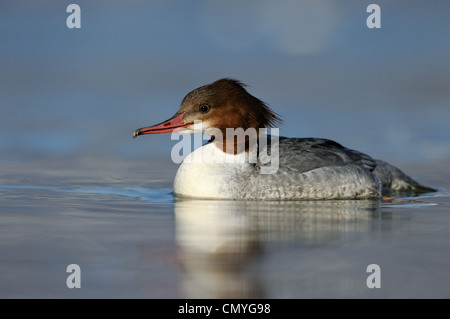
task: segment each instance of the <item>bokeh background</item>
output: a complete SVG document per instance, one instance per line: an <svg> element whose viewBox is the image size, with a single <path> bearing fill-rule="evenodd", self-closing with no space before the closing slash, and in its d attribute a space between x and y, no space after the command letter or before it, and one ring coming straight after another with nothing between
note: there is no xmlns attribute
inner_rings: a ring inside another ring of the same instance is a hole
<svg viewBox="0 0 450 319"><path fill-rule="evenodd" d="M374 1L171 1L30 1L18 0L0 2L0 160L5 170L22 170L33 165L35 170L46 173L59 165L70 168L83 164L85 169L94 163L120 162L124 167L139 159L170 161L170 149L175 143L168 134L132 140L132 132L137 128L161 122L175 113L183 96L194 88L223 77L232 77L247 83L252 94L265 101L285 119L279 134L286 136L325 137L399 165L411 163L442 163L450 158L450 23L448 16L450 5L449 1L377 1L381 8L381 29L370 29L366 26L367 6ZM66 7L73 2L81 6L81 29L68 29Z"/></svg>
<svg viewBox="0 0 450 319"><path fill-rule="evenodd" d="M450 0L374 0L242 1L46 0L12 0L0 2L0 298L120 297L175 298L181 297L358 298L448 298L449 241L450 79ZM175 201L170 191L177 166L169 158L174 143L168 134L131 138L135 129L163 121L173 115L187 92L223 77L233 77L247 83L249 92L266 102L285 119L279 133L285 136L326 137L396 165L424 184L438 188L440 192L418 198L383 201L339 201L282 203L194 201ZM82 267L82 290L66 288L66 266L75 262ZM382 289L367 289L365 268L374 262L382 266ZM67 6L73 2L81 6L81 29L66 28ZM381 6L381 29L368 29L366 7L373 2Z"/></svg>

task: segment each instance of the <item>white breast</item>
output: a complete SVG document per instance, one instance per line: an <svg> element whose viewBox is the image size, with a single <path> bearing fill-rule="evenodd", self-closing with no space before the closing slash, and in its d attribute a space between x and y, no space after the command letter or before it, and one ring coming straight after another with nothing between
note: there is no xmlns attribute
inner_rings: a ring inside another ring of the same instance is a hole
<svg viewBox="0 0 450 319"><path fill-rule="evenodd" d="M203 198L234 198L235 193L239 191L245 178L251 171L253 166L249 162L249 154L245 152L237 155L228 154L223 152L212 143L206 145L197 149L186 157L183 161L177 172L174 183L174 194L181 196Z"/></svg>

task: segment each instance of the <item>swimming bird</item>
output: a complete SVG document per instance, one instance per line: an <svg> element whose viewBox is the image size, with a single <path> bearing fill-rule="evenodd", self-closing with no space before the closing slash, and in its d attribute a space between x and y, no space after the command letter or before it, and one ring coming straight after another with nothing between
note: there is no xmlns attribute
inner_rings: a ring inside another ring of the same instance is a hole
<svg viewBox="0 0 450 319"><path fill-rule="evenodd" d="M133 134L134 138L140 135L176 132L181 133L205 133L212 137L207 143L191 152L182 162L175 177L173 189L175 196L210 199L285 200L318 199L355 199L378 198L387 192L410 191L416 193L436 191L420 184L394 166L384 161L375 159L361 152L347 148L332 140L321 138L289 138L266 134L264 128L273 128L282 122L279 115L272 110L266 103L250 94L243 83L235 79L223 78L189 92L183 99L177 112L168 120L155 125L138 129ZM236 132L244 132L240 137Z"/></svg>

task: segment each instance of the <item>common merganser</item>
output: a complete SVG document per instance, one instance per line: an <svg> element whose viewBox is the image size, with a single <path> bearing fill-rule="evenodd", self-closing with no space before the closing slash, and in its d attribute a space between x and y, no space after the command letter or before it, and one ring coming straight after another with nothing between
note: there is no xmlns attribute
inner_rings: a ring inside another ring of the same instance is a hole
<svg viewBox="0 0 450 319"><path fill-rule="evenodd" d="M175 196L210 199L296 200L303 199L357 199L382 197L382 190L400 191L407 190L418 193L435 191L434 189L423 186L389 163L375 159L358 151L349 149L329 139L317 138L288 138L271 135L263 136L262 128L274 127L281 122L281 118L262 101L248 93L244 84L234 79L224 78L198 88L185 95L176 114L166 121L152 126L138 129L134 132L133 136L174 132L181 133L205 133L211 136L211 141L191 152L183 161L176 174L173 188ZM230 129L242 128L247 134L243 140L230 136ZM276 169L270 172L270 166L276 160ZM260 143L263 137L271 141L267 143ZM270 157L273 153L279 156L275 159Z"/></svg>

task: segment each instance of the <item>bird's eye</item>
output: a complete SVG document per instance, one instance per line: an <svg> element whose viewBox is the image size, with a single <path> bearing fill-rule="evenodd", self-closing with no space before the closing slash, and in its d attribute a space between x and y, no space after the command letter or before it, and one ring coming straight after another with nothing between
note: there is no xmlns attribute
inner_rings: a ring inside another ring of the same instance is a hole
<svg viewBox="0 0 450 319"><path fill-rule="evenodd" d="M207 104L201 104L199 108L200 112L202 113L206 113L210 110L210 106Z"/></svg>

